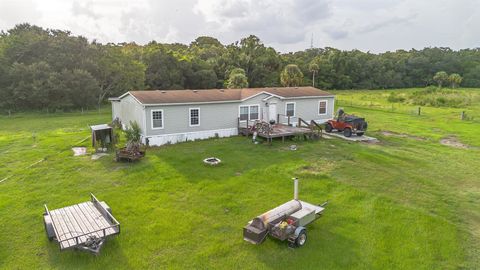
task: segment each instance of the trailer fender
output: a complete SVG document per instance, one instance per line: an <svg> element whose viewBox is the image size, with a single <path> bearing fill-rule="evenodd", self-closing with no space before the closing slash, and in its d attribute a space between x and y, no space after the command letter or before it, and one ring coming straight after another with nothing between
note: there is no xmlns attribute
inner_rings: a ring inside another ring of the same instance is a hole
<svg viewBox="0 0 480 270"><path fill-rule="evenodd" d="M50 215L49 215L45 213L44 216L44 224L47 235L49 241L52 241L55 237L55 233L53 228L52 221Z"/></svg>
<svg viewBox="0 0 480 270"><path fill-rule="evenodd" d="M300 234L304 229L306 232L306 228L302 226L298 226L300 227L297 227L294 233L296 239L299 235L300 235Z"/></svg>
<svg viewBox="0 0 480 270"><path fill-rule="evenodd" d="M105 201L101 201L100 203L111 215L112 213L111 209Z"/></svg>
<svg viewBox="0 0 480 270"><path fill-rule="evenodd" d="M304 245L306 241L306 228L302 226L298 226L300 227L297 227L292 235L289 239L289 247L294 248L300 247ZM300 239L300 236L302 236L302 239Z"/></svg>

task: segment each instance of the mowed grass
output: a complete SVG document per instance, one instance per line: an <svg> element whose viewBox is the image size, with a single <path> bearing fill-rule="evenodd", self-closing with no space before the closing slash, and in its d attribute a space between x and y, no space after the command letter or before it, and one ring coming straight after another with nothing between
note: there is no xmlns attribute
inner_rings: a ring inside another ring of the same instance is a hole
<svg viewBox="0 0 480 270"><path fill-rule="evenodd" d="M145 159L137 163L115 163L110 155L94 162L90 156L73 157L70 146L90 145L88 125L108 122L111 116L108 110L83 114L39 115L27 114L12 118L0 117L0 181L9 176L0 187L0 268L7 269L309 269L480 269L480 182L477 169L480 162L480 127L477 121L461 121L455 116L458 109L428 108L423 116L366 105L344 108L349 111L366 117L369 123L369 134L380 139L380 144L351 143L337 139L297 142L298 151L290 151L287 144L276 140L272 146L252 144L249 139L238 137L191 142L150 149ZM109 204L122 227L121 234L107 242L99 256L73 251L60 252L56 243L47 241L42 219L43 203L54 209L88 200L90 191ZM292 176L300 177L300 199L314 203L330 201L323 217L308 227L308 242L304 248L290 250L285 243L269 239L260 246L252 245L242 240L242 227L252 218L292 198L293 194ZM368 95L375 96L372 102L388 104L381 96L389 91L336 92L340 100L350 98L359 103ZM472 148L459 149L441 145L438 140L446 136L454 136ZM209 156L217 156L224 162L218 167L206 167L201 160ZM385 136L383 130L408 134L412 137Z"/></svg>

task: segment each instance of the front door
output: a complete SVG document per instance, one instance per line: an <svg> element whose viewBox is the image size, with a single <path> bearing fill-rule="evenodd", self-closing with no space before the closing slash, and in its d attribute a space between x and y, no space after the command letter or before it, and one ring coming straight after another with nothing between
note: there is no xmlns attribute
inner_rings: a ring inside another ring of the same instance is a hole
<svg viewBox="0 0 480 270"><path fill-rule="evenodd" d="M276 105L278 104L274 104L270 103L268 109L269 107L269 120L272 120L277 121L277 107Z"/></svg>

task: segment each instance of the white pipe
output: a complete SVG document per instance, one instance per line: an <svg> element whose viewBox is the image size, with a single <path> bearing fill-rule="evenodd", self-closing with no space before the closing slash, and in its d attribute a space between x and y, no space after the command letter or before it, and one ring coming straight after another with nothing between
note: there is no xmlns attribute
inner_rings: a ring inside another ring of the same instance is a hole
<svg viewBox="0 0 480 270"><path fill-rule="evenodd" d="M294 200L298 200L298 178L293 178L294 182Z"/></svg>

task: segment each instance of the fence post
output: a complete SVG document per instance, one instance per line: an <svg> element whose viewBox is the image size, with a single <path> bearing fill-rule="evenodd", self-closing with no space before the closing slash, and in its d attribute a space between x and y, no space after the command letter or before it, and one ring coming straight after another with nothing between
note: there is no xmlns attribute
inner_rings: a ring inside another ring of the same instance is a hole
<svg viewBox="0 0 480 270"><path fill-rule="evenodd" d="M465 111L462 111L461 114L461 120L465 120Z"/></svg>
<svg viewBox="0 0 480 270"><path fill-rule="evenodd" d="M421 107L418 107L418 110L417 115L421 115Z"/></svg>

